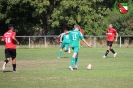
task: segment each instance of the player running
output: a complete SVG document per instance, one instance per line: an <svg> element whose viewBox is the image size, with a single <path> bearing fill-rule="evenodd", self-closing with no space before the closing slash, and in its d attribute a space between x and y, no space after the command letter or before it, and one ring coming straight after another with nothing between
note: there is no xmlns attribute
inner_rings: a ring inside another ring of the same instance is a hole
<svg viewBox="0 0 133 88"><path fill-rule="evenodd" d="M117 54L112 48L112 45L114 41L114 37L116 34L116 39L115 40L116 42L118 38L118 34L116 30L114 29L112 24L109 24L109 27L106 33L107 37L107 50L104 56L102 57L105 58L106 58L110 50L114 55L115 58Z"/></svg>
<svg viewBox="0 0 133 88"><path fill-rule="evenodd" d="M62 39L64 40L61 42L60 43L60 51L58 53L58 58L60 58L61 57L63 48L64 48L64 51L70 53L70 47L69 49L70 40L69 35L67 35L65 34ZM64 32L65 33L69 30L65 29ZM62 34L60 34L59 36L61 39Z"/></svg>
<svg viewBox="0 0 133 88"><path fill-rule="evenodd" d="M2 67L3 71L6 67L6 65L9 61L11 56L12 60L13 72L16 72L16 43L19 44L19 43L16 38L15 39L16 33L12 31L14 31L14 28L12 24L10 24L9 26L8 24L8 29L9 29L3 36L1 40L2 41L6 42L5 43L5 56L6 58Z"/></svg>
<svg viewBox="0 0 133 88"><path fill-rule="evenodd" d="M90 46L85 40L83 36L79 30L79 26L77 24L75 25L74 26L74 30L68 32L70 33L68 33L70 36L70 40L71 40L70 44L72 48L74 51L73 55L70 61L70 65L69 68L72 72L73 71L73 67L75 62L76 64L75 68L78 68L78 59L79 45L79 39L80 39L89 47ZM65 34L61 35L64 36L64 35ZM60 39L60 41L61 41L61 40Z"/></svg>

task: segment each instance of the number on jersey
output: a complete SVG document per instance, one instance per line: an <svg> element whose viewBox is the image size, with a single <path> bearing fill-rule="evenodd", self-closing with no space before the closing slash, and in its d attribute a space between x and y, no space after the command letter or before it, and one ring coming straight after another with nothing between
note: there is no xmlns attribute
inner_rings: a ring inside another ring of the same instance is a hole
<svg viewBox="0 0 133 88"><path fill-rule="evenodd" d="M11 38L7 37L6 38L6 43L11 43Z"/></svg>
<svg viewBox="0 0 133 88"><path fill-rule="evenodd" d="M69 39L69 35L66 35L66 39Z"/></svg>
<svg viewBox="0 0 133 88"><path fill-rule="evenodd" d="M76 37L77 39L75 32L72 36L74 41L75 39L76 41Z"/></svg>

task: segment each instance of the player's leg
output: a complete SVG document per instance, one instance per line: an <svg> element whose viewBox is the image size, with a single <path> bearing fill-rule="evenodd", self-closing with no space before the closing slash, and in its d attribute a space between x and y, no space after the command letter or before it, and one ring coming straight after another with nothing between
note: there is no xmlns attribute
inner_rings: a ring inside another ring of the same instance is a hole
<svg viewBox="0 0 133 88"><path fill-rule="evenodd" d="M68 53L71 53L70 44L69 42L68 45Z"/></svg>
<svg viewBox="0 0 133 88"><path fill-rule="evenodd" d="M113 54L115 58L117 54L111 47L110 51L113 53Z"/></svg>
<svg viewBox="0 0 133 88"><path fill-rule="evenodd" d="M77 55L75 59L75 68L78 69L78 59L79 53L77 53Z"/></svg>
<svg viewBox="0 0 133 88"><path fill-rule="evenodd" d="M103 58L106 58L108 54L110 49L111 49L111 45L110 41L107 41L107 49L105 55L104 54Z"/></svg>
<svg viewBox="0 0 133 88"><path fill-rule="evenodd" d="M60 48L59 52L58 53L58 58L60 58L61 57L63 48Z"/></svg>
<svg viewBox="0 0 133 88"><path fill-rule="evenodd" d="M78 44L79 42L79 46L76 51L77 51L77 55L75 59L75 68L78 69L78 58L79 54L78 51L80 47L80 38Z"/></svg>
<svg viewBox="0 0 133 88"><path fill-rule="evenodd" d="M74 52L78 54L76 55L75 60L75 67L77 70L78 66L78 61L79 57L78 59L79 53L79 47L75 47Z"/></svg>
<svg viewBox="0 0 133 88"><path fill-rule="evenodd" d="M3 64L2 69L5 70L7 62L8 63L10 59L11 58L6 58L6 59Z"/></svg>
<svg viewBox="0 0 133 88"><path fill-rule="evenodd" d="M63 47L64 47L63 43L60 44L60 49L58 53L58 58L60 58L62 54Z"/></svg>
<svg viewBox="0 0 133 88"><path fill-rule="evenodd" d="M63 51L68 52L68 48L69 44L65 43L65 48L64 46L65 50Z"/></svg>
<svg viewBox="0 0 133 88"><path fill-rule="evenodd" d="M5 56L6 60L5 58L4 63L2 67L3 71L6 67L6 65L10 60L11 55L10 54L10 50L9 49L5 49Z"/></svg>
<svg viewBox="0 0 133 88"><path fill-rule="evenodd" d="M75 60L77 53L73 53L73 55L70 61L70 64L69 69L72 70L73 70L73 68Z"/></svg>
<svg viewBox="0 0 133 88"><path fill-rule="evenodd" d="M114 55L115 58L117 54L116 52L112 55Z"/></svg>
<svg viewBox="0 0 133 88"><path fill-rule="evenodd" d="M77 55L75 59L75 68L78 69L78 59L79 53L78 53L80 46L80 38L79 41L79 46L76 51L77 51Z"/></svg>
<svg viewBox="0 0 133 88"><path fill-rule="evenodd" d="M13 72L16 72L16 58L12 58L12 62Z"/></svg>
<svg viewBox="0 0 133 88"><path fill-rule="evenodd" d="M68 51L68 53L71 53L71 50L69 46Z"/></svg>
<svg viewBox="0 0 133 88"><path fill-rule="evenodd" d="M73 70L73 68L77 54L78 54L79 47L73 47L72 50L73 48L74 52L70 62L70 67L69 65L70 70Z"/></svg>
<svg viewBox="0 0 133 88"><path fill-rule="evenodd" d="M16 49L12 49L11 56L12 58L12 62L13 72L16 72Z"/></svg>
<svg viewBox="0 0 133 88"><path fill-rule="evenodd" d="M110 50L113 54L115 58L117 54L113 49L113 48L110 48ZM112 47L113 42L112 41L111 47Z"/></svg>

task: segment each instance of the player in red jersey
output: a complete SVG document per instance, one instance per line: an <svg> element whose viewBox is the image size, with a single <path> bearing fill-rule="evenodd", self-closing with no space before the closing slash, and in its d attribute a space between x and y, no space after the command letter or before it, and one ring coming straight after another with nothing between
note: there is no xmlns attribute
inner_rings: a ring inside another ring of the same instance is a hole
<svg viewBox="0 0 133 88"><path fill-rule="evenodd" d="M19 43L16 38L15 39L16 33L12 31L14 31L14 28L12 24L9 24L8 27L9 30L4 34L1 40L1 41L5 42L5 54L6 60L5 60L3 65L2 68L4 70L6 66L6 65L9 61L11 56L12 60L13 72L16 72L16 43L19 44Z"/></svg>
<svg viewBox="0 0 133 88"><path fill-rule="evenodd" d="M109 27L107 31L106 30L107 40L107 50L104 56L102 57L105 58L106 58L110 50L114 55L115 58L117 54L112 48L112 45L114 41L114 37L116 34L116 39L115 40L116 42L118 38L118 34L116 30L114 29L112 24L109 24Z"/></svg>

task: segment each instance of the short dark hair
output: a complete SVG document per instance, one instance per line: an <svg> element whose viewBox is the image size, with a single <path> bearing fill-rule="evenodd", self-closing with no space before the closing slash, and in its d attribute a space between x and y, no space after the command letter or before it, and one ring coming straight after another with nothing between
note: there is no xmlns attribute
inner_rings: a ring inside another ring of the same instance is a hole
<svg viewBox="0 0 133 88"><path fill-rule="evenodd" d="M9 24L8 27L8 29L10 29L14 27L13 24Z"/></svg>

